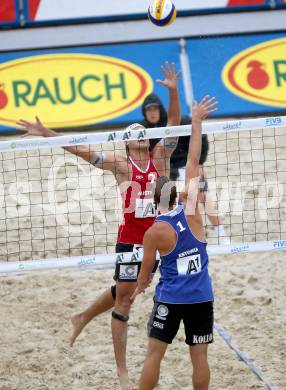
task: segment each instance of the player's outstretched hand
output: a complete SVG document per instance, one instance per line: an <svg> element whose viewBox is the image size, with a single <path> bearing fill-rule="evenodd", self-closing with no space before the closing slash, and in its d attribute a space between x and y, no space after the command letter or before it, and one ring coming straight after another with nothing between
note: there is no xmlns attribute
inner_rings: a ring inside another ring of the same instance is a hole
<svg viewBox="0 0 286 390"><path fill-rule="evenodd" d="M180 76L182 71L176 72L175 68L175 64L173 63L172 62L171 67L167 61L165 64L165 68L164 66L161 66L161 69L165 77L165 79L163 80L157 80L158 83L164 86L169 89L177 89L178 85L178 79Z"/></svg>
<svg viewBox="0 0 286 390"><path fill-rule="evenodd" d="M198 120L201 121L205 119L209 114L214 112L217 111L217 105L218 103L215 97L211 97L207 95L198 103L195 101L192 108L192 121Z"/></svg>
<svg viewBox="0 0 286 390"><path fill-rule="evenodd" d="M21 126L25 132L26 133L22 135L25 136L45 136L45 131L47 130L41 122L37 116L36 118L36 122L33 123L22 119L17 122L17 125Z"/></svg>

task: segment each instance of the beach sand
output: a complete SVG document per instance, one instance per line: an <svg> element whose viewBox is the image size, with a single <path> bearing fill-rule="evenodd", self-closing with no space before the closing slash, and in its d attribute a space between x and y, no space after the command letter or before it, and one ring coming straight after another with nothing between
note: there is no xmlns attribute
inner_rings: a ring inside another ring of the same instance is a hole
<svg viewBox="0 0 286 390"><path fill-rule="evenodd" d="M69 317L75 312L86 307L111 283L113 271L91 269L87 271L57 271L32 274L14 277L8 276L1 279L0 334L1 347L0 360L0 390L53 389L118 389L111 337L110 325L111 317L110 313L103 314L87 326L71 349L68 344L68 339L71 328ZM278 389L286 389L285 329L286 321L285 253L281 252L246 255L236 255L211 258L210 271L213 278L216 297L215 310L215 318L233 338L233 342L261 369L265 377ZM211 389L221 390L267 389L262 383L226 344L215 331L215 341L209 348L209 360L212 373ZM147 293L138 297L134 304L129 322L128 357L131 378L138 381L146 349L146 322L152 307L152 295L153 285ZM187 347L184 341L183 328L168 350L161 367L160 388L165 390L184 389L191 389L191 368Z"/></svg>

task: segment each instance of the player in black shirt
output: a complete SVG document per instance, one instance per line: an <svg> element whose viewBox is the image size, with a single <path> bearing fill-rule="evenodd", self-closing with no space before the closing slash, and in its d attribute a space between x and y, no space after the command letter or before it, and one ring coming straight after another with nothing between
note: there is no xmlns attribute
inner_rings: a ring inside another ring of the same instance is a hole
<svg viewBox="0 0 286 390"><path fill-rule="evenodd" d="M209 144L207 134L202 134L202 149L200 159L200 174L201 178L200 183L200 192L199 199L200 203L204 205L205 210L209 220L216 230L216 235L220 244L230 244L229 240L226 236L222 222L217 212L216 203L209 191L206 172L204 165L207 159L209 148ZM158 96L153 93L146 97L142 105L142 113L145 119L141 122L146 128L159 127L165 127L167 124L167 114L162 102ZM170 166L170 178L173 180L179 180L179 182L184 183L185 179L185 168L187 159L190 136L183 136L179 138L177 146L171 157ZM187 115L181 119L181 125L186 125L191 123L191 120ZM150 139L150 151L161 139Z"/></svg>

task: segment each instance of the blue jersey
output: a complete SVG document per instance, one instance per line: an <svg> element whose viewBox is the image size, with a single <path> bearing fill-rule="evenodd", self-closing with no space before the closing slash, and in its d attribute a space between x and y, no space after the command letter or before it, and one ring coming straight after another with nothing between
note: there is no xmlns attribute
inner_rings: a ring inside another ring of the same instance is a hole
<svg viewBox="0 0 286 390"><path fill-rule="evenodd" d="M161 276L159 282L156 287L155 297L157 301L176 304L187 304L204 302L213 300L212 282L208 272L208 256L206 248L207 243L199 240L194 236L187 222L183 206L179 205L168 214L159 215L155 221L168 223L175 231L177 235L177 242L175 248L168 254L161 257L160 270Z"/></svg>

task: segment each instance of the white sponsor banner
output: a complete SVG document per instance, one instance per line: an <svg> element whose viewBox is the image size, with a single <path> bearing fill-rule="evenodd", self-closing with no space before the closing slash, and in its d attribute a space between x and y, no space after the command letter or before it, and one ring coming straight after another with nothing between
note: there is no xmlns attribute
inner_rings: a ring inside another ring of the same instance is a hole
<svg viewBox="0 0 286 390"><path fill-rule="evenodd" d="M25 271L39 271L57 269L62 269L73 268L84 269L90 267L106 269L114 265L116 261L121 262L124 266L124 262L138 261L142 258L143 253L131 253L111 254L99 254L90 256L67 257L58 259L36 260L14 262L0 263L0 274L17 273L22 273ZM209 256L215 256L235 254L246 253L266 252L275 251L286 250L286 240L278 240L276 241L265 241L246 243L240 243L233 245L223 246L225 245L209 245L207 249ZM130 268L127 272L131 272Z"/></svg>
<svg viewBox="0 0 286 390"><path fill-rule="evenodd" d="M93 17L119 16L126 15L147 14L147 10L151 0L108 0L84 0L80 1L76 0L41 0L36 14L35 21L59 20L84 18ZM174 3L178 11L194 10L212 8L217 8L224 7L229 5L229 1L225 0L174 0Z"/></svg>
<svg viewBox="0 0 286 390"><path fill-rule="evenodd" d="M99 144L111 142L161 138L182 136L191 135L192 125L181 125L183 126L163 127L134 130L130 131L126 130L112 130L108 132L98 132L83 134L79 134L49 137L45 138L41 137L28 138L24 139L5 141L0 142L0 152L11 151L47 149L53 147L60 147L90 144ZM223 132L227 133L231 132L260 130L267 128L286 128L286 116L272 117L216 122L203 123L202 134L215 134Z"/></svg>

